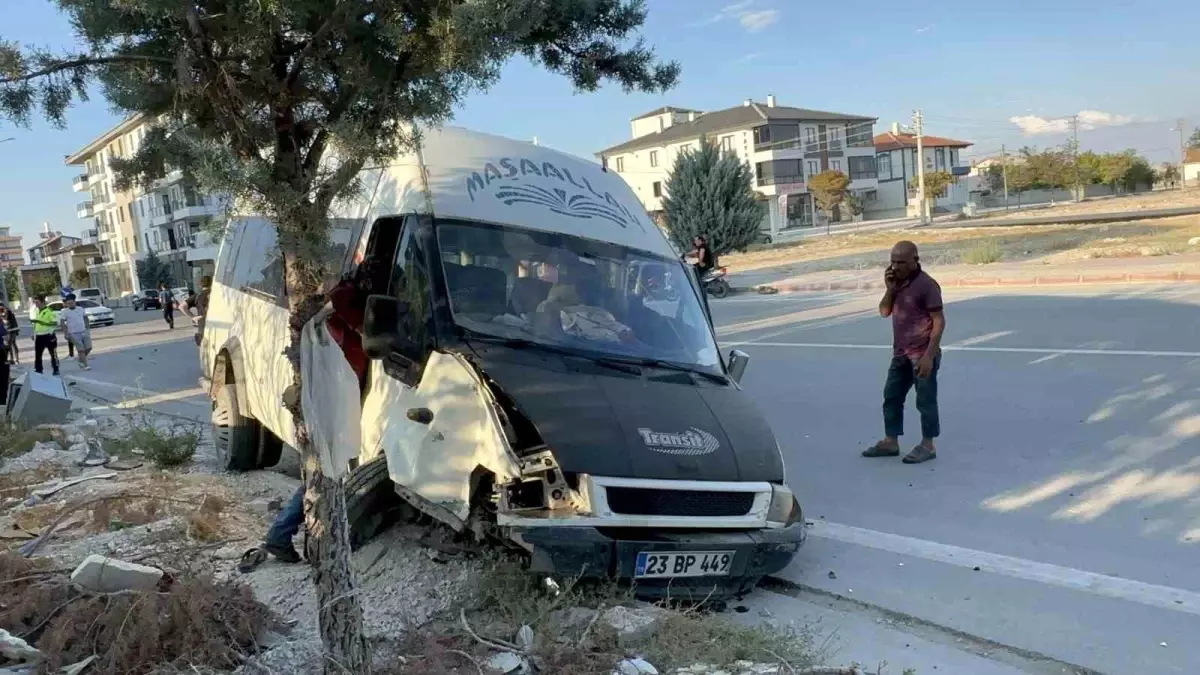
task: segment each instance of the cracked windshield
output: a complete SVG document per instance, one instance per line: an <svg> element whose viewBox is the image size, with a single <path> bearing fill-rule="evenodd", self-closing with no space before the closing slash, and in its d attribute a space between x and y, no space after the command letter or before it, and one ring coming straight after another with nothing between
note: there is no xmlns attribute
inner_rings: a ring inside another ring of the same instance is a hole
<svg viewBox="0 0 1200 675"><path fill-rule="evenodd" d="M495 337L519 339L591 353L638 359L653 359L710 370L719 369L717 349L704 312L678 261L584 238L521 228L440 222L437 229L441 258L455 321L464 328Z"/></svg>

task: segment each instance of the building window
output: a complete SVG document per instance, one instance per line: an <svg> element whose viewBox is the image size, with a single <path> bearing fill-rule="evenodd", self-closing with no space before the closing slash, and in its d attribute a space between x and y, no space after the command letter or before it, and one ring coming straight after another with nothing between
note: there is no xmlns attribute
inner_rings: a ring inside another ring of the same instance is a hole
<svg viewBox="0 0 1200 675"><path fill-rule="evenodd" d="M891 179L891 158L890 153L879 154L876 160L878 176L882 180Z"/></svg>
<svg viewBox="0 0 1200 675"><path fill-rule="evenodd" d="M814 146L817 144L818 140L817 129L814 127L805 127L805 143L810 146ZM813 147L812 150L817 149Z"/></svg>
<svg viewBox="0 0 1200 675"><path fill-rule="evenodd" d="M623 157L617 157L615 160L616 172L624 172L624 164Z"/></svg>
<svg viewBox="0 0 1200 675"><path fill-rule="evenodd" d="M810 177L816 175L820 173L820 165L818 161L814 160L808 160L807 163L807 172Z"/></svg>
<svg viewBox="0 0 1200 675"><path fill-rule="evenodd" d="M801 160L795 159L786 160L776 160L765 162L760 162L755 165L756 182L759 186L796 184L805 182L801 169Z"/></svg>
<svg viewBox="0 0 1200 675"><path fill-rule="evenodd" d="M720 149L724 152L729 153L733 153L733 138L732 134L727 136L721 137L720 142Z"/></svg>
<svg viewBox="0 0 1200 675"><path fill-rule="evenodd" d="M841 159L834 159L830 161L831 170L841 172L843 172L842 163Z"/></svg>
<svg viewBox="0 0 1200 675"><path fill-rule="evenodd" d="M662 196L662 183L659 181L654 181L652 184L652 188L653 196L657 198Z"/></svg>
<svg viewBox="0 0 1200 675"><path fill-rule="evenodd" d="M763 144L769 143L771 140L771 130L770 126L764 125L765 126L755 127L753 130L754 143L756 147Z"/></svg>
<svg viewBox="0 0 1200 675"><path fill-rule="evenodd" d="M650 166L653 168L659 166L658 157L658 152L655 150L651 150L649 156Z"/></svg>
<svg viewBox="0 0 1200 675"><path fill-rule="evenodd" d="M841 127L828 126L827 129L827 134L829 141L829 150L837 150L841 148L842 142Z"/></svg>
<svg viewBox="0 0 1200 675"><path fill-rule="evenodd" d="M849 176L851 180L866 179L872 179L876 178L876 162L874 157L848 157Z"/></svg>

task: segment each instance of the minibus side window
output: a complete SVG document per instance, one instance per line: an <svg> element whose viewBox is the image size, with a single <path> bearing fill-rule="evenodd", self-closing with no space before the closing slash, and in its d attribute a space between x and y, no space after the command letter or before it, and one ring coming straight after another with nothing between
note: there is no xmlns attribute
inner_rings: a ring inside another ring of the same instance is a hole
<svg viewBox="0 0 1200 675"><path fill-rule="evenodd" d="M402 320L402 330L406 343L400 350L402 355L416 364L414 379L419 381L420 373L432 345L433 327L432 298L430 284L430 276L424 248L421 239L415 231L420 222L417 218L409 218L405 223L392 269L388 293L393 296L408 303L409 310Z"/></svg>

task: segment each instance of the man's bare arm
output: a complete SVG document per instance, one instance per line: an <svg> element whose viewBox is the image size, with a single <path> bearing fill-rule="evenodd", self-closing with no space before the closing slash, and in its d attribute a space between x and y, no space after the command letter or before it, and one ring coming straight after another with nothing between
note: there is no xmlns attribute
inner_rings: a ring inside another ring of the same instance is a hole
<svg viewBox="0 0 1200 675"><path fill-rule="evenodd" d="M894 304L896 292L895 288L889 287L885 292L885 293L879 304L879 310L880 316L886 318L891 316Z"/></svg>
<svg viewBox="0 0 1200 675"><path fill-rule="evenodd" d="M930 311L930 316L932 324L931 329L930 341L926 351L926 356L932 358L937 356L940 350L940 345L946 325L944 310Z"/></svg>

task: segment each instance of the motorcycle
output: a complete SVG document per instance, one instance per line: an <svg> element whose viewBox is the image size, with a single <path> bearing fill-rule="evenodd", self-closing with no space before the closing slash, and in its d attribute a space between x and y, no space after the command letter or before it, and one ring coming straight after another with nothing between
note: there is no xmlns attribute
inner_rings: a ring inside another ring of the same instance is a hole
<svg viewBox="0 0 1200 675"><path fill-rule="evenodd" d="M727 272L727 267L721 266L704 273L700 280L703 289L711 296L718 299L726 297L730 293L731 288L726 278Z"/></svg>
<svg viewBox="0 0 1200 675"><path fill-rule="evenodd" d="M720 299L726 297L731 291L731 287L726 279L727 269L724 265L712 269L707 272L699 279L701 286L705 292L715 298ZM686 256L680 258L687 264L691 264Z"/></svg>

